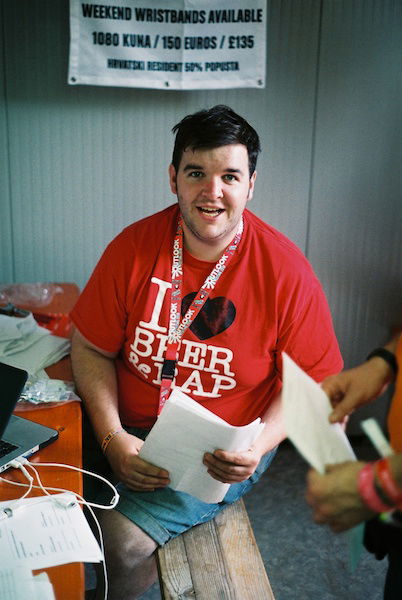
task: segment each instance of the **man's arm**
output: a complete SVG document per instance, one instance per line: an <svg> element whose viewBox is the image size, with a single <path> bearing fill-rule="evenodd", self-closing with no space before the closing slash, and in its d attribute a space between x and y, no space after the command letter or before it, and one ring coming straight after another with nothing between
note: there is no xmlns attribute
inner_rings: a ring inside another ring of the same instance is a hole
<svg viewBox="0 0 402 600"><path fill-rule="evenodd" d="M357 408L369 403L385 391L386 387L393 378L394 374L389 364L382 357L374 356L369 360L354 368L346 370L339 374L326 378L322 384L323 389L329 397L334 408L329 418L331 423L340 422ZM400 333L398 333L383 347L394 354L400 337Z"/></svg>
<svg viewBox="0 0 402 600"><path fill-rule="evenodd" d="M311 469L308 474L307 483L306 500L311 505L315 522L329 525L333 531L338 532L346 530L363 521L367 520L376 514L366 506L359 493L358 486L358 474L365 463L359 462L349 462L341 464L330 466L324 475L320 475L317 471ZM389 458L390 467L395 481L402 491L402 454L398 454Z"/></svg>
<svg viewBox="0 0 402 600"><path fill-rule="evenodd" d="M310 469L307 476L306 500L313 509L313 518L316 523L328 525L335 533L348 529L361 522L369 519L375 514L365 505L358 491L358 473L365 463L359 462L348 462L327 467L325 475L320 475L317 471Z"/></svg>
<svg viewBox="0 0 402 600"><path fill-rule="evenodd" d="M365 463L359 462L349 462L344 464L328 466L324 475L320 475L317 471L310 469L307 478L306 500L312 506L314 519L318 523L328 524L334 531L338 532L349 528L375 515L366 505L359 494L358 485L358 474ZM322 386L329 397L334 409L329 418L331 422L338 422L357 408L370 402L381 394L395 375L390 365L381 357L375 356L361 365L325 379ZM402 453L389 457L390 467L397 485L402 489ZM383 347L394 354L400 337L400 331Z"/></svg>
<svg viewBox="0 0 402 600"><path fill-rule="evenodd" d="M279 394L270 405L265 414L262 420L265 424L265 428L252 446L247 451L241 452L228 452L221 450L217 450L212 454L207 452L204 456L204 463L208 468L208 473L215 479L224 483L236 483L248 479L255 471L263 455L277 446L286 437L282 412L281 396Z"/></svg>
<svg viewBox="0 0 402 600"><path fill-rule="evenodd" d="M71 354L74 377L79 394L83 401L97 438L100 444L106 435L122 428L118 407L118 390L114 360L116 355L107 352L93 345L76 330L73 337ZM111 439L106 450L106 455L117 477L131 489L143 491L148 491L158 487L164 487L169 483L168 472L144 461L137 456L143 443L141 439L123 431Z"/></svg>

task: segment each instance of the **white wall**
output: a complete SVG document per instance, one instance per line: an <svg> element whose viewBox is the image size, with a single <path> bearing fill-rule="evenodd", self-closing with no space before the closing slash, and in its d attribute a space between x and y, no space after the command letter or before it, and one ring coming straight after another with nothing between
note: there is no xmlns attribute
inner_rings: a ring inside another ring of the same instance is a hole
<svg viewBox="0 0 402 600"><path fill-rule="evenodd" d="M128 223L174 202L167 184L167 168L170 161L173 137L169 130L187 113L218 103L228 103L255 126L262 138L263 151L259 160L256 194L249 208L291 237L309 257L327 293L347 367L361 361L370 349L386 340L390 326L400 321L401 275L401 238L399 161L400 157L397 104L400 2L387 0L272 0L269 4L266 89L181 92L67 85L69 23L68 0L1 0L2 44L0 59L0 210L0 282L71 280L83 286L106 243Z"/></svg>

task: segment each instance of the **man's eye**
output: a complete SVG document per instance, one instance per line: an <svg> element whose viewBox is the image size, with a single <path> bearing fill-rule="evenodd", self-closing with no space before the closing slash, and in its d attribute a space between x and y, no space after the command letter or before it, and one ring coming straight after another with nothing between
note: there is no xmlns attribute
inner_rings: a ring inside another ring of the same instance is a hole
<svg viewBox="0 0 402 600"><path fill-rule="evenodd" d="M234 175L230 174L226 174L224 177L224 178L226 181L231 182L236 181L236 177Z"/></svg>
<svg viewBox="0 0 402 600"><path fill-rule="evenodd" d="M200 178L203 174L202 172L198 171L193 171L189 172L189 177L194 178Z"/></svg>

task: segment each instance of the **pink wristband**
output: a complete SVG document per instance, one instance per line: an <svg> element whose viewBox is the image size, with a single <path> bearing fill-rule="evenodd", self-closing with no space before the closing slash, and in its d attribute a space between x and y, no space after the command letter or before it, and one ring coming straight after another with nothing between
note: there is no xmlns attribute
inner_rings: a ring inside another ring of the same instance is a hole
<svg viewBox="0 0 402 600"><path fill-rule="evenodd" d="M369 509L377 513L389 512L392 509L384 503L379 497L374 486L374 463L368 463L358 472L358 491L363 501Z"/></svg>
<svg viewBox="0 0 402 600"><path fill-rule="evenodd" d="M396 507L402 504L402 491L399 487L394 478L392 474L389 461L386 457L382 459L377 461L376 464L376 471L378 478L385 493Z"/></svg>

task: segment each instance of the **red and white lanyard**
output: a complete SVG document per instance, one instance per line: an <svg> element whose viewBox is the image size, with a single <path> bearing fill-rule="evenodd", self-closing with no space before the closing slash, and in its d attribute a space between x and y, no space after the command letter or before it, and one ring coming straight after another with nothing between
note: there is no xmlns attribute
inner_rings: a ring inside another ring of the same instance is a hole
<svg viewBox="0 0 402 600"><path fill-rule="evenodd" d="M238 247L243 233L243 219L241 219L235 236L213 268L190 305L184 316L180 322L181 311L183 270L183 231L181 218L179 218L176 234L174 238L171 277L171 294L168 338L166 345L166 351L161 374L161 382L158 413L159 415L169 395L172 382L175 375L175 370L182 337L185 331L190 327L207 300L211 290L215 288L217 281L225 270Z"/></svg>

